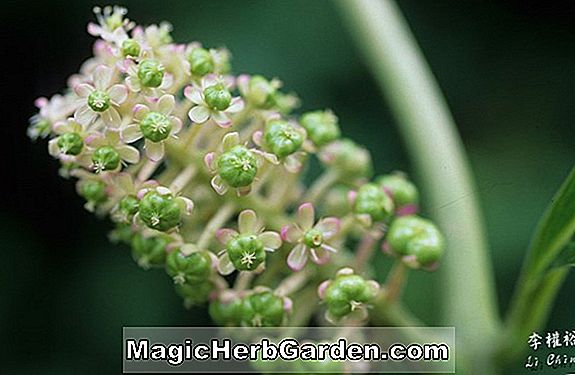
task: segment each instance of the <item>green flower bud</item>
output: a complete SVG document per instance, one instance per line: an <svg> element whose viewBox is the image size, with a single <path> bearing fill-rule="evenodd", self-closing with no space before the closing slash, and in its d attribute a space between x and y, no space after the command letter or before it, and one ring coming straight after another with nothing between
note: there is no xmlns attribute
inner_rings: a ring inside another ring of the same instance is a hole
<svg viewBox="0 0 575 375"><path fill-rule="evenodd" d="M62 153L69 155L76 155L80 154L83 148L84 143L82 137L77 133L73 132L69 132L62 135L58 137L57 144Z"/></svg>
<svg viewBox="0 0 575 375"><path fill-rule="evenodd" d="M198 305L204 304L208 300L211 293L214 287L213 283L210 281L206 281L196 284L176 284L175 287L176 292L182 297L184 298L184 305L188 308Z"/></svg>
<svg viewBox="0 0 575 375"><path fill-rule="evenodd" d="M380 221L385 220L390 217L393 212L394 206L392 199L378 186L372 183L361 186L357 193L354 206L354 212L357 214L368 214L373 221Z"/></svg>
<svg viewBox="0 0 575 375"><path fill-rule="evenodd" d="M266 125L264 135L265 142L274 154L281 158L289 155L299 150L303 143L304 139L303 135L291 124L282 120L271 120Z"/></svg>
<svg viewBox="0 0 575 375"><path fill-rule="evenodd" d="M261 240L255 235L240 235L227 242L226 249L231 262L238 271L252 271L265 261L266 256L264 246Z"/></svg>
<svg viewBox="0 0 575 375"><path fill-rule="evenodd" d="M305 245L311 248L316 248L322 245L324 240L322 232L320 230L312 228L312 229L308 230L304 235L304 241Z"/></svg>
<svg viewBox="0 0 575 375"><path fill-rule="evenodd" d="M342 217L349 213L351 208L349 201L348 196L350 190L347 186L343 185L336 185L328 191L324 199L323 204L323 210L322 210L325 214L325 216L333 216Z"/></svg>
<svg viewBox="0 0 575 375"><path fill-rule="evenodd" d="M243 323L249 326L264 327L275 327L281 325L285 314L283 299L268 291L253 294L244 298L242 305L242 319Z"/></svg>
<svg viewBox="0 0 575 375"><path fill-rule="evenodd" d="M272 107L276 104L275 96L276 92L276 89L272 83L262 76L256 75L250 78L248 85L249 90L246 96L247 101L251 104L259 108L268 109Z"/></svg>
<svg viewBox="0 0 575 375"><path fill-rule="evenodd" d="M109 237L112 242L118 243L122 243L128 245L130 245L135 234L130 224L122 223L116 224L116 228L109 233Z"/></svg>
<svg viewBox="0 0 575 375"><path fill-rule="evenodd" d="M210 86L204 89L203 93L204 95L205 101L209 108L220 111L226 110L230 105L232 100L232 96L230 92L221 84L215 84L217 85Z"/></svg>
<svg viewBox="0 0 575 375"><path fill-rule="evenodd" d="M27 132L29 137L34 140L38 138L45 138L50 134L51 130L51 124L48 120L44 119L38 119L36 116L31 119L31 123L29 127Z"/></svg>
<svg viewBox="0 0 575 375"><path fill-rule="evenodd" d="M119 154L113 147L109 146L102 146L97 148L92 155L92 161L97 172L112 170L115 170L120 164L121 159Z"/></svg>
<svg viewBox="0 0 575 375"><path fill-rule="evenodd" d="M122 55L125 57L136 57L140 54L141 48L140 44L135 40L133 39L127 39L122 42L121 49Z"/></svg>
<svg viewBox="0 0 575 375"><path fill-rule="evenodd" d="M360 307L370 303L376 297L376 292L372 286L364 279L360 276L351 274L352 275L339 275L329 284L325 291L324 300L327 306L329 314L337 320L349 314Z"/></svg>
<svg viewBox="0 0 575 375"><path fill-rule="evenodd" d="M132 256L139 266L146 269L152 266L160 266L164 264L166 259L166 247L169 241L165 236L145 237L138 233L133 236L131 244L132 248Z"/></svg>
<svg viewBox="0 0 575 375"><path fill-rule="evenodd" d="M163 195L155 191L150 191L140 200L139 209L139 216L144 223L149 227L161 231L166 231L179 225L181 218L181 211L180 207L171 194Z"/></svg>
<svg viewBox="0 0 575 375"><path fill-rule="evenodd" d="M419 194L417 189L414 184L407 179L402 173L394 173L392 174L382 176L377 179L377 183L391 196L398 207L409 205L417 205L419 200Z"/></svg>
<svg viewBox="0 0 575 375"><path fill-rule="evenodd" d="M110 96L106 92L98 90L93 90L89 95L87 99L88 106L95 112L102 112L106 110L110 107Z"/></svg>
<svg viewBox="0 0 575 375"><path fill-rule="evenodd" d="M326 162L334 168L340 171L341 176L346 179L361 177L369 177L372 173L372 164L371 157L368 151L358 145L350 139L342 139L342 140L329 144L324 150L324 154L327 155Z"/></svg>
<svg viewBox="0 0 575 375"><path fill-rule="evenodd" d="M209 51L203 48L194 48L188 56L188 60L190 64L190 69L192 74L198 76L203 76L210 73L213 73L215 68L215 63L211 54Z"/></svg>
<svg viewBox="0 0 575 375"><path fill-rule="evenodd" d="M106 201L107 197L106 190L105 192L106 187L105 183L99 180L89 180L84 182L81 186L80 193L88 202L99 203Z"/></svg>
<svg viewBox="0 0 575 375"><path fill-rule="evenodd" d="M308 112L302 115L300 119L301 125L306 129L308 136L316 146L320 147L332 142L340 137L340 131L337 117L330 111L314 111L312 112Z"/></svg>
<svg viewBox="0 0 575 375"><path fill-rule="evenodd" d="M253 181L257 172L257 161L253 153L244 146L238 145L218 157L217 164L218 172L221 178L232 187L242 187L250 185Z"/></svg>
<svg viewBox="0 0 575 375"><path fill-rule="evenodd" d="M242 312L242 300L238 298L234 298L228 302L224 302L216 300L210 303L209 309L209 313L212 319L217 325L222 326L238 326L241 324Z"/></svg>
<svg viewBox="0 0 575 375"><path fill-rule="evenodd" d="M138 211L139 207L139 201L136 196L132 195L126 195L120 200L119 205L118 207L120 212L125 215L126 218L130 218L135 215Z"/></svg>
<svg viewBox="0 0 575 375"><path fill-rule="evenodd" d="M168 117L158 112L149 112L140 122L139 126L140 130L145 138L153 142L159 142L165 140L169 136L172 129L172 123Z"/></svg>
<svg viewBox="0 0 575 375"><path fill-rule="evenodd" d="M404 216L394 220L390 227L386 237L387 244L391 247L392 251L400 255L407 256L414 256L418 264L422 266L429 266L438 261L443 253L445 246L445 242L442 234L436 226L431 221L415 216Z"/></svg>
<svg viewBox="0 0 575 375"><path fill-rule="evenodd" d="M161 85L164 75L165 68L158 62L154 60L143 60L139 65L137 74L140 81L143 86L153 88L158 87Z"/></svg>
<svg viewBox="0 0 575 375"><path fill-rule="evenodd" d="M166 263L166 271L169 276L171 276L176 284L192 283L196 284L206 281L212 273L212 259L208 251L195 252L189 255L185 255L180 250L176 250L169 253Z"/></svg>

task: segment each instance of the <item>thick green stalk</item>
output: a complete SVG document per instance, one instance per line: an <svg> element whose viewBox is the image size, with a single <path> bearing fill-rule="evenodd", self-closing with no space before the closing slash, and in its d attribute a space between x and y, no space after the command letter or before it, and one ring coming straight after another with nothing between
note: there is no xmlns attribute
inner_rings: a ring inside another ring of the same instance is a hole
<svg viewBox="0 0 575 375"><path fill-rule="evenodd" d="M400 131L414 165L422 182L430 213L436 219L447 238L448 248L439 273L442 277L441 294L444 317L443 323L455 326L460 352L464 350L477 360L470 366L477 372L486 373L484 361L498 327L492 270L489 260L481 213L472 176L461 140L444 98L408 26L394 2L390 0L338 0L342 14L349 23L350 29L361 47L399 125Z"/></svg>

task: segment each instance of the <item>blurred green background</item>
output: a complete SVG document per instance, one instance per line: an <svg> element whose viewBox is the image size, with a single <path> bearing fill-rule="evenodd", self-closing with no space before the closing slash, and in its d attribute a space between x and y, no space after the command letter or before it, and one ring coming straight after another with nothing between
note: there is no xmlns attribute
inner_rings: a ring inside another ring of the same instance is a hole
<svg viewBox="0 0 575 375"><path fill-rule="evenodd" d="M0 216L0 359L0 374L94 374L121 372L121 326L201 325L209 323L204 309L185 310L172 289L171 281L160 271L143 271L132 261L126 248L110 244L105 237L110 225L85 212L71 182L60 179L42 141L32 145L25 136L28 117L34 113L33 99L57 92L91 53L92 38L85 32L87 22L92 20L92 1L63 0L38 2L4 1L0 11L2 60L10 66L2 73L3 195ZM534 225L575 160L575 63L575 8L570 1L428 1L404 0L399 2L448 100L472 162L478 184L477 192L483 205L496 276L501 310L506 308ZM120 2L129 8L129 18L144 24L168 20L173 24L175 41L199 40L208 46L226 46L232 51L234 71L281 77L287 91L296 91L302 98L302 110L330 107L338 114L344 133L372 150L377 173L411 169L392 118L332 2L307 0L273 1L161 1L141 0ZM418 274L411 278L407 291L407 304L432 326L438 321L434 274ZM548 326L554 330L575 329L574 278L572 274L559 296ZM523 373L522 363L517 363L510 373ZM378 269L386 270L385 259L380 255ZM440 208L424 207L427 213Z"/></svg>

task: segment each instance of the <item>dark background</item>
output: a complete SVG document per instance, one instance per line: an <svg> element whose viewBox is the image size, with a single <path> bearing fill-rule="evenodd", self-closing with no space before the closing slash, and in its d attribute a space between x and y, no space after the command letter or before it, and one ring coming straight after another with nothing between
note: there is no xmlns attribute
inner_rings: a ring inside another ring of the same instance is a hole
<svg viewBox="0 0 575 375"><path fill-rule="evenodd" d="M85 32L87 22L92 20L92 1L3 1L0 10L1 39L0 104L1 159L0 271L0 374L96 374L120 372L121 326L206 324L207 320L204 309L185 310L172 289L171 281L160 271L144 271L138 268L125 248L110 244L105 236L110 226L84 210L71 182L57 177L57 164L48 156L45 142L30 143L25 134L29 116L34 115L33 99L62 90L67 79L91 53L92 38ZM575 7L571 1L407 1L399 2L449 102L474 168L485 214L498 285L500 308L506 307L534 225L575 160L575 63ZM344 133L371 149L378 173L410 167L393 122L368 71L331 1L158 1L143 0L120 2L129 8L129 18L145 24L167 20L173 23L176 41L201 40L206 46L226 46L232 51L234 72L254 72L282 78L288 91L296 91L303 100L302 110L330 107L339 115ZM430 324L436 323L433 274L418 274L412 278L407 291L408 304ZM573 292L575 279L572 275L560 294L549 324L549 329L575 329ZM525 372L519 362L511 373Z"/></svg>

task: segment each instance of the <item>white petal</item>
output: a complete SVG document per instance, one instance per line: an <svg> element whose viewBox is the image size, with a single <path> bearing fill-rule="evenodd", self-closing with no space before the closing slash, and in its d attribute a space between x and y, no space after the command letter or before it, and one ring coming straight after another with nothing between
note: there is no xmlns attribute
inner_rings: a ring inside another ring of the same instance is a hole
<svg viewBox="0 0 575 375"><path fill-rule="evenodd" d="M233 99L232 100L231 105L227 108L226 112L232 113L236 113L242 111L244 108L244 102L241 98L237 97Z"/></svg>
<svg viewBox="0 0 575 375"><path fill-rule="evenodd" d="M48 146L49 154L52 156L56 157L60 154L60 150L57 144L58 139L56 138L49 140Z"/></svg>
<svg viewBox="0 0 575 375"><path fill-rule="evenodd" d="M129 89L134 92L138 92L141 91L141 86L139 81L136 77L130 76L128 76L125 81Z"/></svg>
<svg viewBox="0 0 575 375"><path fill-rule="evenodd" d="M97 116L95 112L90 109L90 107L86 104L77 109L74 114L74 119L79 123L83 125L89 125L94 121Z"/></svg>
<svg viewBox="0 0 575 375"><path fill-rule="evenodd" d="M221 111L216 111L212 112L212 118L216 123L219 126L223 128L227 128L231 126L232 122L228 115L225 112Z"/></svg>
<svg viewBox="0 0 575 375"><path fill-rule="evenodd" d="M140 154L138 149L132 146L126 145L121 145L116 147L116 149L120 156L122 160L124 160L129 163L134 164L139 162L140 158Z"/></svg>
<svg viewBox="0 0 575 375"><path fill-rule="evenodd" d="M149 159L153 161L159 161L163 158L164 154L164 146L163 142L157 142L157 143L146 140L145 144L145 148L146 154Z"/></svg>
<svg viewBox="0 0 575 375"><path fill-rule="evenodd" d="M310 203L303 203L298 209L296 221L300 226L303 230L311 229L314 223L315 211L313 205Z"/></svg>
<svg viewBox="0 0 575 375"><path fill-rule="evenodd" d="M124 103L126 101L128 94L128 90L126 86L121 84L117 84L115 85L114 85L109 89L108 94L110 97L111 101L117 105Z"/></svg>
<svg viewBox="0 0 575 375"><path fill-rule="evenodd" d="M136 104L132 109L133 115L134 113L134 118L139 121L143 119L150 111L149 107L143 104Z"/></svg>
<svg viewBox="0 0 575 375"><path fill-rule="evenodd" d="M308 255L308 249L302 244L298 244L291 250L288 256L287 261L288 266L294 271L300 271L305 265L307 261Z"/></svg>
<svg viewBox="0 0 575 375"><path fill-rule="evenodd" d="M101 113L101 116L105 124L113 128L118 128L120 125L122 120L118 112L115 108L111 107L105 111Z"/></svg>
<svg viewBox="0 0 575 375"><path fill-rule="evenodd" d="M211 179L210 183L213 188L219 195L223 195L224 194L228 191L228 187L227 186L220 177L218 174Z"/></svg>
<svg viewBox="0 0 575 375"><path fill-rule="evenodd" d="M303 235L303 231L296 225L291 224L293 225L288 225L284 226L281 230L281 236L283 240L291 243L295 243L299 241Z"/></svg>
<svg viewBox="0 0 575 375"><path fill-rule="evenodd" d="M272 231L268 231L260 234L258 237L262 242L265 248L276 249L277 249L282 245L282 241L280 235L277 233Z"/></svg>
<svg viewBox="0 0 575 375"><path fill-rule="evenodd" d="M210 115L210 110L202 105L199 105L194 107L187 113L189 117L192 122L201 124L207 121Z"/></svg>
<svg viewBox="0 0 575 375"><path fill-rule="evenodd" d="M179 133L182 128L183 125L181 120L178 118L174 116L171 116L171 120L172 126L171 134L172 136L177 138L176 135L177 134Z"/></svg>
<svg viewBox="0 0 575 375"><path fill-rule="evenodd" d="M227 151L236 146L240 143L239 133L235 132L231 132L226 134L223 138L222 142L224 151Z"/></svg>
<svg viewBox="0 0 575 375"><path fill-rule="evenodd" d="M257 233L258 225L258 221L256 213L252 210L247 209L241 212L238 219L238 224L239 232L243 234L245 233L250 234Z"/></svg>
<svg viewBox="0 0 575 375"><path fill-rule="evenodd" d="M130 125L121 130L121 138L123 142L128 143L132 143L142 138L142 134L140 130L138 125Z"/></svg>
<svg viewBox="0 0 575 375"><path fill-rule="evenodd" d="M235 268L229 257L227 253L225 253L219 258L218 263L218 272L223 275L228 275L234 272Z"/></svg>
<svg viewBox="0 0 575 375"><path fill-rule="evenodd" d="M316 224L315 228L322 232L324 239L328 239L332 237L339 231L340 225L340 219L333 217L328 217L323 219L317 224Z"/></svg>
<svg viewBox="0 0 575 375"><path fill-rule="evenodd" d="M95 87L99 90L106 90L110 85L113 73L113 70L107 66L103 65L98 65L95 69L93 73L93 82Z"/></svg>
<svg viewBox="0 0 575 375"><path fill-rule="evenodd" d="M169 115L173 110L175 106L175 99L173 95L170 95L166 94L159 98L157 105L159 107L157 107L159 112L165 115Z"/></svg>
<svg viewBox="0 0 575 375"><path fill-rule="evenodd" d="M193 103L197 105L199 105L203 103L202 93L200 89L196 87L191 86L187 86L184 91L184 96L188 99Z"/></svg>
<svg viewBox="0 0 575 375"><path fill-rule="evenodd" d="M232 239L238 236L238 232L232 229L228 228L223 228L219 230L218 230L216 234L216 238L217 238L219 242L225 245Z"/></svg>
<svg viewBox="0 0 575 375"><path fill-rule="evenodd" d="M75 86L74 89L75 93L80 97L84 98L89 96L95 89L92 85L86 83L82 83Z"/></svg>

